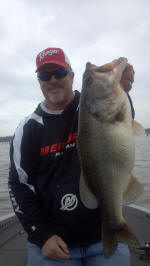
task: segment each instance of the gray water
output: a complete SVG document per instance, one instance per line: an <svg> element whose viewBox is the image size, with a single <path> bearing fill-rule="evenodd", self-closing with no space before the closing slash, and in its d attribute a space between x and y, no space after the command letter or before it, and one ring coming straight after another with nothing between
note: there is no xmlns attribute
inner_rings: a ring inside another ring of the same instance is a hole
<svg viewBox="0 0 150 266"><path fill-rule="evenodd" d="M2 216L10 213L13 212L12 206L9 198L8 187L8 181L9 163L9 148L10 144L7 142L2 142L4 143L0 143L0 217L2 217Z"/></svg>
<svg viewBox="0 0 150 266"><path fill-rule="evenodd" d="M135 166L133 172L134 174L141 183L144 184L144 191L142 195L135 203L136 204L147 208L150 209L150 135L148 136L136 137L135 140L136 149L136 153ZM7 184L8 180L9 164L9 143L0 143L0 218L4 215L9 214L13 211L9 197Z"/></svg>

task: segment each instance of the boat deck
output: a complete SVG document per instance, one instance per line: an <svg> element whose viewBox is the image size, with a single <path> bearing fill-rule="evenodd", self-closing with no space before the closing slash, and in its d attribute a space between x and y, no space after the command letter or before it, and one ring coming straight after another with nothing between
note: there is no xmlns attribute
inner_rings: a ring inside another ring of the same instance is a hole
<svg viewBox="0 0 150 266"><path fill-rule="evenodd" d="M12 214L0 220L0 266L25 266L27 259L26 245L27 239L27 234L23 230L21 225L18 221L17 217L13 214ZM137 236L140 241L141 247L145 247L145 242L150 242L150 211L140 207L133 205L131 206L124 206L123 211L125 218L132 230ZM134 248L130 248L131 260L131 266L146 266L150 265L150 247L145 253L145 248L139 250Z"/></svg>
<svg viewBox="0 0 150 266"><path fill-rule="evenodd" d="M8 216L5 220L1 221L0 222L0 265L3 266L7 266L11 265L12 266L25 266L26 264L26 245L27 235L22 229L22 227L15 216Z"/></svg>

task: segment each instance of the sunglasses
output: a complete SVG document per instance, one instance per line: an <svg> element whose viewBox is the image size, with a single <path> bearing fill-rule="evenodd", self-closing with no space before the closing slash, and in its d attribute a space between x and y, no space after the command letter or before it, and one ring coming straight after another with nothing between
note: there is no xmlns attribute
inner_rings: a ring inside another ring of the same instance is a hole
<svg viewBox="0 0 150 266"><path fill-rule="evenodd" d="M66 77L68 73L68 70L64 68L60 68L52 72L38 72L38 78L42 81L50 81L52 76L53 76L57 79L60 79Z"/></svg>

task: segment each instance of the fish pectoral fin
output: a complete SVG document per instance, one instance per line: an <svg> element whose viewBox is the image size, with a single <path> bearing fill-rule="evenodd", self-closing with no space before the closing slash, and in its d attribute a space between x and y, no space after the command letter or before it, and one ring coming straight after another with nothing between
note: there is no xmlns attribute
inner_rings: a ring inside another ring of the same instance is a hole
<svg viewBox="0 0 150 266"><path fill-rule="evenodd" d="M124 221L123 223L119 225L115 228L111 229L104 225L102 227L102 239L104 252L104 256L108 259L114 254L117 248L118 241L119 242L121 242L131 246L140 247L140 243L138 239L136 237L131 231L127 224Z"/></svg>
<svg viewBox="0 0 150 266"><path fill-rule="evenodd" d="M81 172L80 180L79 184L79 188L80 196L82 202L85 206L87 208L92 209L96 209L98 206L98 202L95 196L91 192L87 186L85 181L84 179L83 172Z"/></svg>
<svg viewBox="0 0 150 266"><path fill-rule="evenodd" d="M131 176L130 181L126 190L124 191L123 196L123 203L128 204L135 202L135 200L141 196L144 190L144 185L139 182L134 176Z"/></svg>
<svg viewBox="0 0 150 266"><path fill-rule="evenodd" d="M142 135L146 132L145 131L142 125L136 121L134 120L132 120L132 127L134 135Z"/></svg>

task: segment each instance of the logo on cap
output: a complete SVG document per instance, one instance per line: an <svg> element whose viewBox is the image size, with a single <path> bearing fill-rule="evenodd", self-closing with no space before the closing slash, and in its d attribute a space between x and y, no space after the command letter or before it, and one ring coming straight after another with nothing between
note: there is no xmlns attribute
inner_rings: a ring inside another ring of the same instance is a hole
<svg viewBox="0 0 150 266"><path fill-rule="evenodd" d="M36 72L37 72L39 68L45 64L49 64L50 63L59 65L63 67L68 67L69 65L71 69L71 67L70 62L68 58L65 54L63 50L59 48L54 48L55 47L51 48L47 48L39 53L36 58L36 65L37 67Z"/></svg>
<svg viewBox="0 0 150 266"><path fill-rule="evenodd" d="M44 57L48 55L49 56L51 56L55 54L58 54L59 51L57 50L48 50L48 51L40 53L39 57L40 55L40 60L41 62L44 58Z"/></svg>

